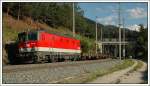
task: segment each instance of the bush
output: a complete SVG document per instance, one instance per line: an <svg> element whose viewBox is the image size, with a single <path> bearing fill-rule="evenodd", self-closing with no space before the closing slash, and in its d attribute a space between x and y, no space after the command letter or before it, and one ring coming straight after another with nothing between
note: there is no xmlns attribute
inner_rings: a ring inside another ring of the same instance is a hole
<svg viewBox="0 0 150 86"><path fill-rule="evenodd" d="M82 53L85 53L94 52L95 48L95 41L93 39L89 39L89 38L78 35L76 35L76 39L79 39L80 41Z"/></svg>

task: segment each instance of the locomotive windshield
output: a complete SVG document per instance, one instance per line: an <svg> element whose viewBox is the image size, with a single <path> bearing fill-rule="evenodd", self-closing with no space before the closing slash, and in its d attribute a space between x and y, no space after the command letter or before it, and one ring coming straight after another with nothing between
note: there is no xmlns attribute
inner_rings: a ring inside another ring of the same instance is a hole
<svg viewBox="0 0 150 86"><path fill-rule="evenodd" d="M18 35L19 41L23 41L24 42L30 40L38 40L38 36L37 32L27 32L29 33L24 32L19 34Z"/></svg>
<svg viewBox="0 0 150 86"><path fill-rule="evenodd" d="M23 42L27 40L27 37L25 32L21 33L19 33L18 36L19 41L23 41Z"/></svg>
<svg viewBox="0 0 150 86"><path fill-rule="evenodd" d="M31 32L29 33L28 34L28 40L37 40L38 34L37 36L37 32Z"/></svg>

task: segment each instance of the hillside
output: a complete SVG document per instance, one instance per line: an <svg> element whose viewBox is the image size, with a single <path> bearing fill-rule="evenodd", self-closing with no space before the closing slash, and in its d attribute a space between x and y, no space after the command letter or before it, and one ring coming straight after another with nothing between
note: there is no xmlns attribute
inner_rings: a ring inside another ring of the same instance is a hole
<svg viewBox="0 0 150 86"><path fill-rule="evenodd" d="M22 3L9 3L5 2L7 3L3 3L3 17L7 16L11 19L10 20L8 19L7 18L5 22L9 24L8 27L5 28L9 28L9 25L13 25L15 29L21 28L23 31L26 27L26 29L30 27L31 28L36 28L45 29L49 31L50 32L54 33L59 31L60 32L59 34L61 34L61 33L69 36L72 36L71 32L68 31L72 31L73 21L72 7L72 3L43 3L37 3L39 2L34 3L30 3L26 2ZM95 21L89 19L84 16L84 10L83 10L79 7L78 3L76 3L74 9L75 7L75 28L76 33L80 34L80 35L88 37L92 39L95 39ZM103 38L118 38L118 27L110 24L111 25L105 25L98 23L97 28L97 34L98 38L101 38L101 28L103 32ZM133 32L126 29L126 38L131 38L131 34L129 32ZM15 18L15 20L12 20L12 18ZM64 30L65 31L60 31L60 30ZM12 17L11 17L8 16L11 15ZM59 30L57 29L62 28ZM135 38L134 36L133 38ZM18 22L19 21L21 22ZM16 23L13 23L14 22ZM24 22L26 23L23 23ZM52 29L49 29L50 28ZM123 32L123 29L122 30Z"/></svg>
<svg viewBox="0 0 150 86"><path fill-rule="evenodd" d="M17 41L17 35L19 32L31 30L42 29L50 33L58 34L63 36L72 37L72 29L73 21L72 23L73 18L72 9L72 3L55 3L57 2L51 3L37 2L33 3L27 2L18 3L10 2L5 2L2 9L3 15L3 23L2 21L3 29L3 49L4 53L3 60L6 60L6 63L8 63L7 59L7 55L5 51L5 44L9 43L12 41ZM83 54L84 53L95 52L95 21L89 19L84 16L84 10L81 9L78 5L78 3L76 3L74 9L75 7L75 24L76 38L80 40L81 42L81 46ZM147 47L145 47L147 44L143 41L147 41L147 29L144 29L141 24L141 32L138 32L132 31L126 28L121 28L121 30L122 34L124 29L125 31L125 36L126 40L136 41L134 42L137 43L133 45L131 44L126 47L129 52L125 55L133 55L138 52L140 53L141 52L146 51ZM105 25L98 23L97 28L98 36L98 40L100 40L101 36L102 35L103 39L110 39L115 38L117 39L119 34L118 31L118 27L110 24L111 25ZM104 34L101 34L101 29L103 33ZM139 46L137 48L136 44L137 45ZM139 55L143 55L144 53L143 54L139 54ZM144 44L145 46L141 46ZM144 33L145 35L142 34ZM142 35L141 37L139 36ZM139 50L142 49L144 50Z"/></svg>
<svg viewBox="0 0 150 86"><path fill-rule="evenodd" d="M22 3L15 3L11 2L13 3L3 3L3 12L5 12L7 16L10 15L17 20L25 20L26 24L27 23L23 28L25 28L29 26L29 25L33 27L31 28L35 28L40 27L41 29L41 24L45 24L44 27L45 28L47 28L47 25L54 28L58 28L62 27L66 29L65 31L72 31L73 21L72 23L73 18L72 9L72 3L37 3L39 2L34 3L30 3L26 2ZM89 37L90 38L95 39L95 21L89 19L84 17L84 10L83 10L79 7L77 3L76 2L74 9L75 7L75 23L76 33L80 34L80 35ZM98 34L97 34L99 39L101 36L101 29L103 29L103 33L108 33L109 31L109 34L105 34L102 36L108 38L108 35L110 35L110 37L117 37L119 36L113 33L119 32L118 31L118 27L111 25L113 26L107 25L103 25L99 23L98 24ZM14 26L23 26L19 24ZM42 29L43 29L43 25L42 25Z"/></svg>
<svg viewBox="0 0 150 86"><path fill-rule="evenodd" d="M64 27L53 28L44 23L35 22L31 19L27 18L23 20L19 20L19 21L11 16L10 15L8 16L7 17L5 13L3 16L3 28L4 28L3 30L4 34L3 32L3 37L6 37L3 39L3 43L5 43L9 41L15 41L17 37L17 34L20 32L31 30L35 30L41 28L39 29L44 29L46 31L51 33L65 35L63 34L70 35L73 33L71 31ZM32 24L28 24L29 21L32 21Z"/></svg>
<svg viewBox="0 0 150 86"><path fill-rule="evenodd" d="M72 31L67 28L60 26L56 28L52 27L51 27L48 25L44 23L34 22L32 19L28 18L20 20L15 19L15 18L10 15L7 16L4 12L3 17L3 24L2 22L3 28L3 54L4 52L3 57L3 62L4 64L8 64L9 62L7 54L5 50L5 45L10 43L18 41L17 40L17 36L19 32L34 30L36 30L40 28L41 29L46 31L47 32L54 34L62 35L63 36L72 37ZM80 40L81 40L82 51L89 52L93 51L94 53L94 48L95 48L94 46L95 44L93 39L90 39L86 37L82 36L77 33L76 34L76 38ZM30 21L32 21L32 24L27 23ZM88 48L91 48L91 50L88 50ZM82 46L83 45L85 46Z"/></svg>

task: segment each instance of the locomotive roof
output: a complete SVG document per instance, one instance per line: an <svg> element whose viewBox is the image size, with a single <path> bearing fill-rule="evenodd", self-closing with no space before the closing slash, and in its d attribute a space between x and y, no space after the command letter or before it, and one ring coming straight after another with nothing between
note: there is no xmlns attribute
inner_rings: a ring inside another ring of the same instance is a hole
<svg viewBox="0 0 150 86"><path fill-rule="evenodd" d="M44 32L49 34L53 34L54 35L63 37L67 38L71 38L75 40L80 40L73 37L66 36L54 33L49 33L45 31L41 31L39 32Z"/></svg>
<svg viewBox="0 0 150 86"><path fill-rule="evenodd" d="M69 36L71 37L62 35L55 33L50 33L44 30L32 30L30 31L25 31L20 33L22 33L35 32L44 32L49 34L53 34L54 35L63 37L67 38L71 38L76 40L80 40L73 37Z"/></svg>

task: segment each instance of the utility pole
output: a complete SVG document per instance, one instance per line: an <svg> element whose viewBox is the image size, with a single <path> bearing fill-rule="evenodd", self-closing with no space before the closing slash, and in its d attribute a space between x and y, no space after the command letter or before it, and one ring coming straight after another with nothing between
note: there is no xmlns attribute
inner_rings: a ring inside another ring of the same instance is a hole
<svg viewBox="0 0 150 86"><path fill-rule="evenodd" d="M101 43L102 41L102 35L103 37L102 32L102 26L101 29Z"/></svg>
<svg viewBox="0 0 150 86"><path fill-rule="evenodd" d="M103 36L102 33L102 26L101 28L101 53L103 53L103 48L102 37Z"/></svg>
<svg viewBox="0 0 150 86"><path fill-rule="evenodd" d="M19 1L18 10L18 18L17 18L19 22L20 16L20 3Z"/></svg>
<svg viewBox="0 0 150 86"><path fill-rule="evenodd" d="M96 55L97 53L97 15L96 17Z"/></svg>
<svg viewBox="0 0 150 86"><path fill-rule="evenodd" d="M74 6L74 2L72 3L73 13L73 37L75 37L75 13Z"/></svg>
<svg viewBox="0 0 150 86"><path fill-rule="evenodd" d="M123 30L124 28L123 35L123 40L125 43L125 27L124 29L125 21L123 16ZM125 44L124 42L123 49L123 56L125 59L125 50L126 52L125 48Z"/></svg>
<svg viewBox="0 0 150 86"><path fill-rule="evenodd" d="M119 57L121 61L121 26L120 28L121 24L120 21L121 23L121 18L120 9L121 11L120 7L120 3L119 1L119 5L118 9L119 7L118 12L118 17L119 29Z"/></svg>

